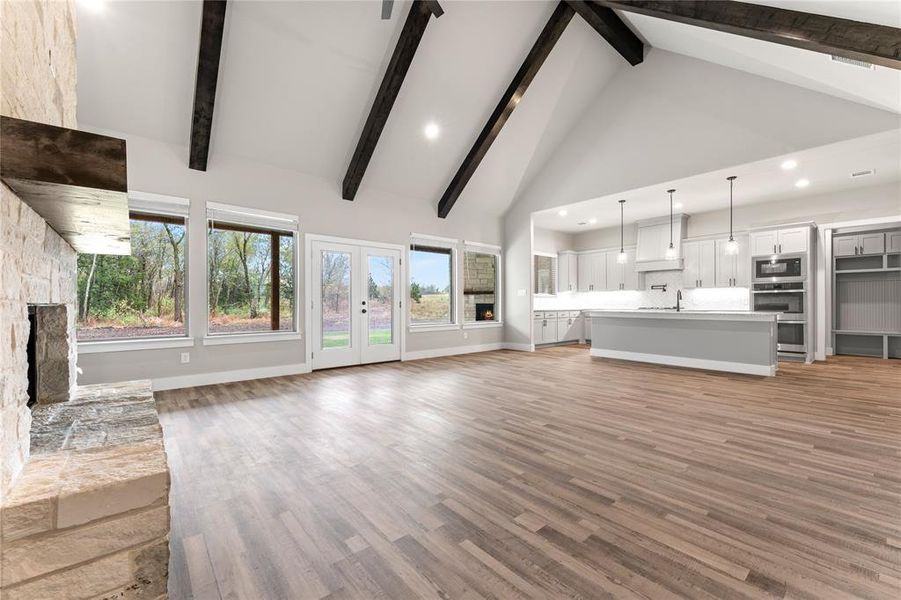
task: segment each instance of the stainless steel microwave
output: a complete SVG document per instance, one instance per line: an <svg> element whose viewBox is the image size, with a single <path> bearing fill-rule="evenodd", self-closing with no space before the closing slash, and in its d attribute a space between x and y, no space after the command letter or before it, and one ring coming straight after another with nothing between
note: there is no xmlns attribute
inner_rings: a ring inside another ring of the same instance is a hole
<svg viewBox="0 0 901 600"><path fill-rule="evenodd" d="M794 254L792 255L774 255L770 257L761 257L753 259L753 281L761 283L772 282L792 282L805 281L807 277L807 258L805 254Z"/></svg>

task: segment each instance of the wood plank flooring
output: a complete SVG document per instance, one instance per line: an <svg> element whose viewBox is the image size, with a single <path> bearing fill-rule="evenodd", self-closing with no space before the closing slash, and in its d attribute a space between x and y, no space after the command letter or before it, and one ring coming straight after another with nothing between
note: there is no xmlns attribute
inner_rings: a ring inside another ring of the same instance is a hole
<svg viewBox="0 0 901 600"><path fill-rule="evenodd" d="M327 371L306 375L157 393L173 477L170 588L171 599L430 598L708 598L900 598L901 587L901 362L841 356L816 365L782 364L777 378L733 375L589 358L586 348L569 345L528 354L506 351Z"/></svg>

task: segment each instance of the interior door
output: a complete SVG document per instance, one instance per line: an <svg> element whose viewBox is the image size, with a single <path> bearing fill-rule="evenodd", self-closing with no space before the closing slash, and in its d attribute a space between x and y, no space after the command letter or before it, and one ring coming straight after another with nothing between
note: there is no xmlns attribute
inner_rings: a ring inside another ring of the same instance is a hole
<svg viewBox="0 0 901 600"><path fill-rule="evenodd" d="M400 359L400 254L399 250L332 242L314 241L311 246L312 288L312 310L311 335L313 344L312 369L320 369Z"/></svg>

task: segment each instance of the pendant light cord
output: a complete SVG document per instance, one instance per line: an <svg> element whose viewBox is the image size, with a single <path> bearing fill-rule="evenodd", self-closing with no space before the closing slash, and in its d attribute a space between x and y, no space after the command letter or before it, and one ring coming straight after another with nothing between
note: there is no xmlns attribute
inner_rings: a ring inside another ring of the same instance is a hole
<svg viewBox="0 0 901 600"><path fill-rule="evenodd" d="M673 249L673 193L677 190L673 189L668 190L670 198L670 242L669 247Z"/></svg>
<svg viewBox="0 0 901 600"><path fill-rule="evenodd" d="M621 208L621 253L625 252L624 251L624 206L625 200L621 200L619 201Z"/></svg>
<svg viewBox="0 0 901 600"><path fill-rule="evenodd" d="M734 176L729 176L728 178L730 185L730 236L729 241L734 241L733 228L733 186L734 180L738 177Z"/></svg>

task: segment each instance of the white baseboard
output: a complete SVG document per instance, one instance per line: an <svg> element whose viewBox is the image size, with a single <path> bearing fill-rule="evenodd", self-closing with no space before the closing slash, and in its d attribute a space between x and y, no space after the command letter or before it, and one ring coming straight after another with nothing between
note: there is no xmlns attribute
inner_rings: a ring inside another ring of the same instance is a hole
<svg viewBox="0 0 901 600"><path fill-rule="evenodd" d="M152 378L152 391L158 391L208 385L227 383L282 376L309 373L311 368L308 363L292 364L217 372L158 378Z"/></svg>
<svg viewBox="0 0 901 600"><path fill-rule="evenodd" d="M609 358L674 366L721 371L764 376L774 376L776 372L776 366L761 365L724 361L691 358L674 356L591 348L590 353L593 357Z"/></svg>
<svg viewBox="0 0 901 600"><path fill-rule="evenodd" d="M504 349L504 343L489 343L489 344L449 347L418 351L407 351L401 360L406 361L433 358L463 354L492 351Z"/></svg>
<svg viewBox="0 0 901 600"><path fill-rule="evenodd" d="M834 352L832 347L827 347L826 346L825 351L826 356L830 356L834 355Z"/></svg>
<svg viewBox="0 0 901 600"><path fill-rule="evenodd" d="M528 343L504 343L503 346L504 349L517 351L528 352L533 352L535 349L535 345Z"/></svg>

